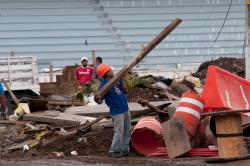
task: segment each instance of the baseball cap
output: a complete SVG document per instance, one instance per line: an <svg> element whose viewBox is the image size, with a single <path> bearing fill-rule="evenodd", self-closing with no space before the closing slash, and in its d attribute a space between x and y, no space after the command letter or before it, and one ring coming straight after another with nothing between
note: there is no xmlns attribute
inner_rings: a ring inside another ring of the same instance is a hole
<svg viewBox="0 0 250 166"><path fill-rule="evenodd" d="M81 60L81 62L84 60L88 61L87 57L82 57Z"/></svg>

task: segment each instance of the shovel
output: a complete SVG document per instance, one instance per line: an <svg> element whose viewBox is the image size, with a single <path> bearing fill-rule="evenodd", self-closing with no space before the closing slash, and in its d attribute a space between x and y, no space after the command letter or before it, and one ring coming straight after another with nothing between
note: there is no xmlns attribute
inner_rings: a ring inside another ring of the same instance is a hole
<svg viewBox="0 0 250 166"><path fill-rule="evenodd" d="M9 93L11 97L14 101L17 106L17 110L16 108L15 113L17 115L18 119L25 113L30 113L29 105L26 103L20 103L10 88L7 82L3 79L1 79L1 80L5 86Z"/></svg>

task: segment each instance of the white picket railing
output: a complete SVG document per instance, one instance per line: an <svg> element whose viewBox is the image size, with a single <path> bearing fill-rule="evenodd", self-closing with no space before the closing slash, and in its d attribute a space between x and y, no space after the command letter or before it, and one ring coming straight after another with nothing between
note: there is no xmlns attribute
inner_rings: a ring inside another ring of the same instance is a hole
<svg viewBox="0 0 250 166"><path fill-rule="evenodd" d="M0 57L0 78L5 80L8 81L11 87L17 87L18 85L18 88L13 88L16 89L22 89L25 87L31 87L28 89L32 89L32 86L37 85L38 85L38 78L37 61L35 56L13 56L8 57Z"/></svg>

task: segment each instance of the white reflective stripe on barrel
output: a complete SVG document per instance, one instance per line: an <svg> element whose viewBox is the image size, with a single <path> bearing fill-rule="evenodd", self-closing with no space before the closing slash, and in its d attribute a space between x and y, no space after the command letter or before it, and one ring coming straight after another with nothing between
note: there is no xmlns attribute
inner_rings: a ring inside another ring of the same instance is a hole
<svg viewBox="0 0 250 166"><path fill-rule="evenodd" d="M203 103L202 103L199 101L195 99L186 97L182 97L184 98L181 98L180 103L183 102L190 103L197 106L198 106L202 111L204 107Z"/></svg>
<svg viewBox="0 0 250 166"><path fill-rule="evenodd" d="M188 113L193 115L199 119L200 119L200 113L197 111L191 108L185 107L177 107L176 112L183 112Z"/></svg>
<svg viewBox="0 0 250 166"><path fill-rule="evenodd" d="M153 123L160 127L161 128L162 128L161 124L155 121L151 120L144 120L140 122L136 125L140 125L144 123Z"/></svg>

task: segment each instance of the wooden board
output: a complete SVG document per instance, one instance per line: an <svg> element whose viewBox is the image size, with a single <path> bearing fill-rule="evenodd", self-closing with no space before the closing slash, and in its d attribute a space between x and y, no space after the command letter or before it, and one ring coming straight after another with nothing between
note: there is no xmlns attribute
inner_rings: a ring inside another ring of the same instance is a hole
<svg viewBox="0 0 250 166"><path fill-rule="evenodd" d="M222 157L236 157L242 155L246 155L247 153L247 149L245 148L245 144L243 138L243 131L241 123L241 115L239 114L230 114L232 115L223 116L225 115L220 115L215 117L216 123L216 130L217 136L218 148L219 156ZM232 136L228 136L229 134L233 134Z"/></svg>
<svg viewBox="0 0 250 166"><path fill-rule="evenodd" d="M211 116L226 115L236 114L245 113L249 113L250 111L250 110L230 110L226 111L220 111L208 113L201 114L201 116Z"/></svg>
<svg viewBox="0 0 250 166"><path fill-rule="evenodd" d="M170 158L174 158L182 155L191 150L191 146L186 128L184 127L182 118L181 117L177 117L179 118L172 119L163 123L162 125L163 129L164 138L168 153L168 154Z"/></svg>
<svg viewBox="0 0 250 166"><path fill-rule="evenodd" d="M26 145L28 145L32 143L36 142L36 140L29 140L22 142L22 143L11 145L5 148L8 150L12 150L21 149Z"/></svg>
<svg viewBox="0 0 250 166"><path fill-rule="evenodd" d="M60 82L65 81L63 75L56 75L56 82Z"/></svg>
<svg viewBox="0 0 250 166"><path fill-rule="evenodd" d="M57 123L67 125L77 125L84 124L88 121L90 122L96 119L97 118L83 116L73 115L69 113L62 113L54 111L47 111L43 112L38 112L27 114L26 113L23 117L23 120L33 121L40 122L48 123L52 123L56 124Z"/></svg>
<svg viewBox="0 0 250 166"><path fill-rule="evenodd" d="M74 79L75 73L75 69L79 66L65 66L63 70L63 75L64 79L62 79L68 82L72 82L75 81L75 77Z"/></svg>
<svg viewBox="0 0 250 166"><path fill-rule="evenodd" d="M70 105L70 106L72 105L77 106L81 106L85 104L81 101L79 100L48 100L48 104L51 105Z"/></svg>
<svg viewBox="0 0 250 166"><path fill-rule="evenodd" d="M83 106L73 107L67 108L65 112L68 113L76 115L90 116L94 116L94 117L102 115L109 115L109 109L107 105L105 104L100 104L102 105L90 106ZM137 103L128 103L130 112L132 116L139 113L140 112L148 110L148 108L146 107L144 107ZM160 107L168 104L169 103L173 103L169 101L159 101L157 102L149 102L152 104L157 107Z"/></svg>
<svg viewBox="0 0 250 166"><path fill-rule="evenodd" d="M56 82L52 82L50 83L39 83L40 87L40 93L43 94L54 94L58 93L58 83Z"/></svg>
<svg viewBox="0 0 250 166"><path fill-rule="evenodd" d="M206 158L206 162L210 163L214 163L227 162L239 160L250 159L250 155L241 155L243 156L233 157L212 157Z"/></svg>

